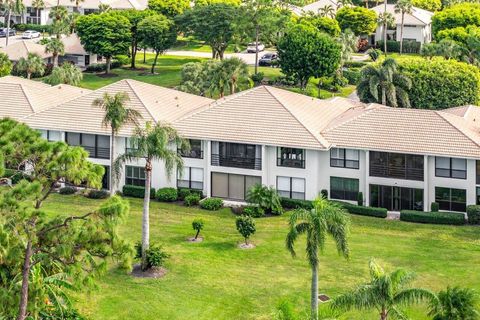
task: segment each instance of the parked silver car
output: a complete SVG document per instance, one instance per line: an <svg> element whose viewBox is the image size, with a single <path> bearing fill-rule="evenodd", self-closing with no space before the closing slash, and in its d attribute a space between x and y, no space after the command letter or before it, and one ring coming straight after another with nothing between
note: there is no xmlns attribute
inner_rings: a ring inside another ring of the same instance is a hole
<svg viewBox="0 0 480 320"><path fill-rule="evenodd" d="M0 28L0 37L6 37L7 35L7 28ZM10 28L9 30L8 28L8 35L11 36L15 36L16 34L16 33L15 29Z"/></svg>

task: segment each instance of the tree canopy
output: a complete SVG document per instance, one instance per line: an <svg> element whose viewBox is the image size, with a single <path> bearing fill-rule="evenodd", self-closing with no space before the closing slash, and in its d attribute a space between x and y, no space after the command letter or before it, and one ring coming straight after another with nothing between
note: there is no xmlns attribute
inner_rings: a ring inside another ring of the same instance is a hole
<svg viewBox="0 0 480 320"><path fill-rule="evenodd" d="M341 31L338 21L334 19L328 17L324 17L313 15L309 16L307 16L301 19L301 23L304 23L309 24L317 29L318 31L326 33L333 37L336 37L340 35Z"/></svg>
<svg viewBox="0 0 480 320"><path fill-rule="evenodd" d="M0 77L2 77L10 74L12 70L13 66L7 55L3 53L0 53Z"/></svg>
<svg viewBox="0 0 480 320"><path fill-rule="evenodd" d="M148 0L148 8L160 14L164 15L168 17L174 17L182 13L186 10L190 8L190 0Z"/></svg>
<svg viewBox="0 0 480 320"><path fill-rule="evenodd" d="M445 9L434 14L432 18L432 30L435 37L437 36L440 31L447 29L451 29L459 27L463 27L465 28L472 25L476 26L480 26L480 4L476 3L461 3Z"/></svg>
<svg viewBox="0 0 480 320"><path fill-rule="evenodd" d="M438 11L442 9L442 1L440 0L412 0L412 5L419 8L430 11L434 12Z"/></svg>
<svg viewBox="0 0 480 320"><path fill-rule="evenodd" d="M342 30L350 29L358 36L372 33L376 30L377 26L377 15L374 11L361 7L343 7L337 11L336 19L338 22Z"/></svg>

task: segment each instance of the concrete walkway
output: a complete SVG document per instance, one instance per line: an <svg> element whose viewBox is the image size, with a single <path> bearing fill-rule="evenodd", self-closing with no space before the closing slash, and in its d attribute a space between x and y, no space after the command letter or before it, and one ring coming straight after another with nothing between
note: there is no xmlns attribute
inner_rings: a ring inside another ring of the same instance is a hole
<svg viewBox="0 0 480 320"><path fill-rule="evenodd" d="M211 58L213 53L209 52L186 51L168 51L164 54L167 55L179 56L188 57ZM255 53L250 53L242 52L240 53L231 53L225 54L225 58L237 57L243 60L246 64L251 65L255 65ZM264 52L259 52L258 57L259 59L267 53L272 53L272 51L262 51Z"/></svg>
<svg viewBox="0 0 480 320"><path fill-rule="evenodd" d="M390 220L400 220L400 212L396 212L390 211L387 214L387 218L385 219Z"/></svg>

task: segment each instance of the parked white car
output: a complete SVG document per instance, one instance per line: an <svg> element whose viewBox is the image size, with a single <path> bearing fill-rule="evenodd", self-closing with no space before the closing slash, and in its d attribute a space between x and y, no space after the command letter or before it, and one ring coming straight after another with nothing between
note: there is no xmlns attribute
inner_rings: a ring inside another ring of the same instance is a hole
<svg viewBox="0 0 480 320"><path fill-rule="evenodd" d="M247 47L247 53L255 53L257 51L256 44L257 43L249 43ZM261 43L258 43L258 52L261 52L265 50L265 45Z"/></svg>
<svg viewBox="0 0 480 320"><path fill-rule="evenodd" d="M41 36L40 32L32 30L26 30L22 35L22 39L28 39L39 38Z"/></svg>

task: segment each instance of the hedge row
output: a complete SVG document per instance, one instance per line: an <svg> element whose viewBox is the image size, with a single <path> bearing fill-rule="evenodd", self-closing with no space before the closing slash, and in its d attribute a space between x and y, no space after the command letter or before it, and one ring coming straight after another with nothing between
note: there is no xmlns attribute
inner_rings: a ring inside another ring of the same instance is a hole
<svg viewBox="0 0 480 320"><path fill-rule="evenodd" d="M408 40L407 41L403 41L403 53L412 53L416 54L420 53L421 45L421 43L416 41ZM388 40L387 43L387 51L390 52L400 52L400 43L401 42L397 41ZM384 51L384 42L381 40L377 42L377 46L380 50Z"/></svg>
<svg viewBox="0 0 480 320"><path fill-rule="evenodd" d="M52 33L52 25L46 25L28 24L15 24L14 27L16 31L21 31L32 30L40 32L43 32Z"/></svg>
<svg viewBox="0 0 480 320"><path fill-rule="evenodd" d="M388 217L387 216L387 209L383 208L370 207L360 206L340 201L331 201L343 207L347 211L352 214L368 216L384 218ZM284 198L281 198L281 202L282 206L286 209L295 209L300 208L309 210L313 208L313 202L306 200L300 200Z"/></svg>
<svg viewBox="0 0 480 320"><path fill-rule="evenodd" d="M124 196L128 196L138 198L144 198L145 194L145 187L129 185L124 185L122 191ZM154 200L156 193L154 188L151 188L150 194L150 198Z"/></svg>
<svg viewBox="0 0 480 320"><path fill-rule="evenodd" d="M468 219L469 224L480 224L480 205L471 205L467 207L467 211Z"/></svg>
<svg viewBox="0 0 480 320"><path fill-rule="evenodd" d="M409 210L403 210L400 214L400 220L403 221L421 223L435 224L454 225L463 225L466 223L464 213L448 212L424 212Z"/></svg>

